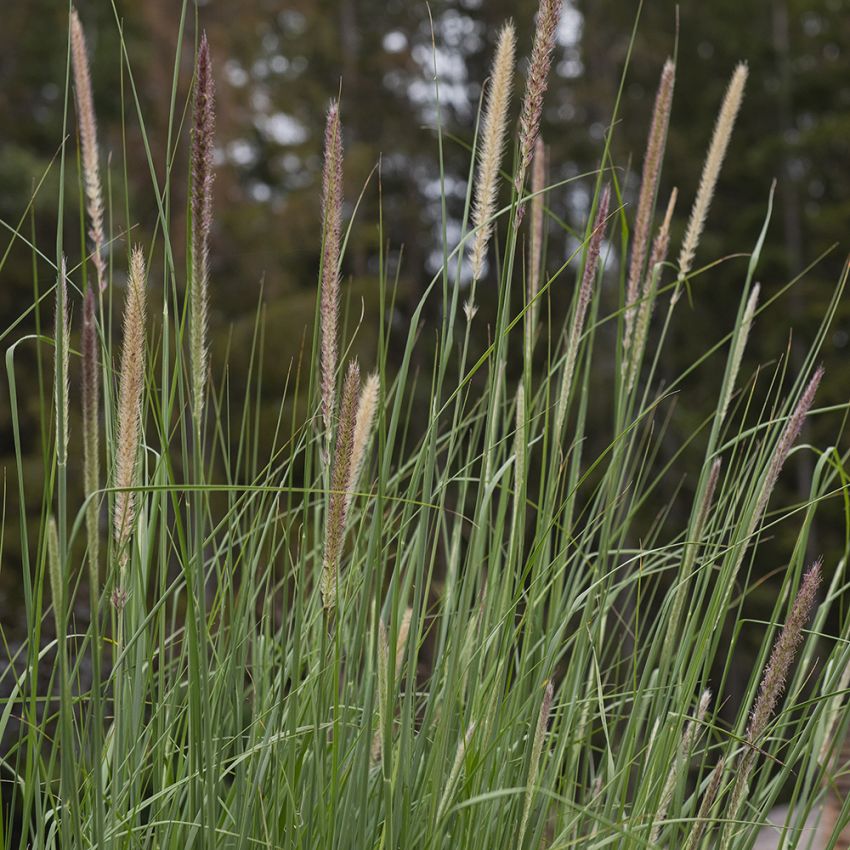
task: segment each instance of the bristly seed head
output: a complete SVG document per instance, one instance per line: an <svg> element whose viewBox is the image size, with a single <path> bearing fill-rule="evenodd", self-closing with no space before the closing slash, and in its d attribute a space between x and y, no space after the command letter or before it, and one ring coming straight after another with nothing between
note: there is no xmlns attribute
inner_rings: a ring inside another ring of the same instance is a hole
<svg viewBox="0 0 850 850"><path fill-rule="evenodd" d="M531 162L540 127L544 94L548 87L548 81L557 30L562 10L563 0L540 0L526 89L520 116L519 157L519 166L515 181L516 192L520 196L524 185L526 172ZM521 211L517 217L517 227L521 222Z"/></svg>
<svg viewBox="0 0 850 850"><path fill-rule="evenodd" d="M337 332L340 288L339 267L341 244L343 160L342 133L338 103L332 102L328 110L325 135L324 152L322 207L323 221L323 248L320 301L322 415L326 438L326 445L330 445L336 400L335 389L337 361Z"/></svg>
<svg viewBox="0 0 850 850"><path fill-rule="evenodd" d="M696 198L692 209L679 257L679 283L687 277L691 270L696 250L710 205L738 112L742 101L747 75L747 66L742 63L736 67L728 87L718 116L702 173ZM676 300L680 294L680 286L677 286L673 296Z"/></svg>
<svg viewBox="0 0 850 850"><path fill-rule="evenodd" d="M507 23L501 31L493 63L482 124L475 198L472 215L472 224L476 230L471 257L473 278L477 281L481 276L488 243L493 229L492 219L495 211L499 180L499 174L504 146L507 121L507 114L512 85L515 39L514 25Z"/></svg>
<svg viewBox="0 0 850 850"><path fill-rule="evenodd" d="M627 351L631 340L631 329L633 318L633 306L638 296L638 289L642 279L652 219L652 213L656 199L671 110L676 68L670 59L665 62L656 96L644 162L634 230L631 241L632 247L626 298L625 326L623 346ZM652 260L648 272L652 273ZM663 251L666 255L666 244Z"/></svg>
<svg viewBox="0 0 850 850"><path fill-rule="evenodd" d="M356 491L368 444L372 434L374 420L377 408L380 389L380 380L377 373L373 373L367 377L360 395L355 420L355 428L352 449L352 459L346 498L346 509L348 509Z"/></svg>
<svg viewBox="0 0 850 850"><path fill-rule="evenodd" d="M207 35L202 33L197 58L193 121L194 125L191 156L192 178L191 206L192 210L191 255L191 352L195 423L200 426L205 402L208 354L207 332L208 324L209 236L212 220L213 155L214 147L214 85L209 47Z"/></svg>
<svg viewBox="0 0 850 850"><path fill-rule="evenodd" d="M96 319L96 298L93 288L89 286L84 301L81 347L82 381L83 448L84 462L84 492L87 499L86 518L88 537L88 562L90 570L90 583L93 588L97 586L98 544L99 540L98 517L98 504L94 497L100 486L99 430L98 426L100 386L99 359Z"/></svg>
<svg viewBox="0 0 850 850"><path fill-rule="evenodd" d="M62 256L56 286L55 323L55 339L54 399L57 434L57 462L63 466L67 463L69 436L69 367L70 345L70 326L67 285L66 260Z"/></svg>
<svg viewBox="0 0 850 850"><path fill-rule="evenodd" d="M348 489L351 471L357 405L360 388L360 375L358 363L355 359L349 365L343 390L337 434L331 484L331 490L326 527L325 546L321 584L321 593L325 611L330 615L337 606L338 565L343 543L348 509Z"/></svg>
<svg viewBox="0 0 850 850"><path fill-rule="evenodd" d="M71 55L75 88L81 147L84 186L86 195L86 209L89 219L89 235L93 244L92 258L95 265L100 292L106 289L106 267L104 257L105 240L103 228L103 202L98 161L97 131L89 66L83 29L76 9L72 8L70 20Z"/></svg>
<svg viewBox="0 0 850 850"><path fill-rule="evenodd" d="M126 567L129 560L128 545L135 519L135 497L130 488L134 486L138 453L141 440L141 414L145 367L145 347L144 343L146 302L144 255L138 246L132 250L124 316L124 335L119 380L117 438L113 477L114 486L120 491L115 494L113 525L120 570L118 588L123 591Z"/></svg>

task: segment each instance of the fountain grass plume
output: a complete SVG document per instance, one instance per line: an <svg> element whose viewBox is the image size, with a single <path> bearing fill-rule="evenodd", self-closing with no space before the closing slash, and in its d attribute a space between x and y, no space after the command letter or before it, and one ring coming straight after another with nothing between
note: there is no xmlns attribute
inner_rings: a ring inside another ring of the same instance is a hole
<svg viewBox="0 0 850 850"><path fill-rule="evenodd" d="M627 350L630 339L628 328L629 314L627 310L627 326L624 346L623 371L629 375L627 390L629 394L633 389L637 379L649 329L649 326L663 264L666 259L669 246L670 228L678 191L674 188L671 194L663 221L654 240L641 294L641 300L635 325L632 351Z"/></svg>
<svg viewBox="0 0 850 850"><path fill-rule="evenodd" d="M92 588L96 588L98 579L99 541L98 518L98 502L95 495L100 488L99 427L100 387L100 371L96 316L96 298L93 288L89 287L85 295L82 326L81 351L82 378L81 382L82 398L84 489L86 500L86 517L89 575Z"/></svg>
<svg viewBox="0 0 850 850"><path fill-rule="evenodd" d="M540 707L532 745L523 810L516 847L522 847L528 824L535 788L540 767L543 746L553 702L554 688L552 681L548 680L545 685L544 692Z"/></svg>
<svg viewBox="0 0 850 850"><path fill-rule="evenodd" d="M684 850L695 850L699 845L708 824L708 820L722 782L725 766L725 760L721 756L711 773L692 829L688 837Z"/></svg>
<svg viewBox="0 0 850 850"><path fill-rule="evenodd" d="M372 433L378 402L380 390L380 379L377 373L372 373L367 377L359 398L355 419L355 426L352 447L352 454L350 472L346 496L346 511L348 509L356 491L367 449Z"/></svg>
<svg viewBox="0 0 850 850"><path fill-rule="evenodd" d="M325 131L322 198L323 238L320 303L321 357L321 406L327 449L332 439L332 426L336 402L336 375L338 351L337 346L340 280L339 271L341 244L343 157L341 124L338 103L332 102L328 110Z"/></svg>
<svg viewBox="0 0 850 850"><path fill-rule="evenodd" d="M71 55L81 147L84 186L86 197L86 211L89 218L89 236L93 245L92 258L96 271L99 289L102 293L106 287L106 267L104 257L105 239L103 225L104 206L101 187L98 158L97 129L89 65L84 32L76 9L72 7L70 17Z"/></svg>
<svg viewBox="0 0 850 850"><path fill-rule="evenodd" d="M537 319L539 312L537 297L540 289L544 222L544 190L546 175L546 152L542 137L538 136L535 145L531 177L531 188L530 243L529 247L526 326L527 342L527 357L530 359L537 327Z"/></svg>
<svg viewBox="0 0 850 850"><path fill-rule="evenodd" d="M792 414L782 431L773 454L768 465L763 485L760 490L758 500L753 518L754 524L759 521L764 512L779 475L789 454L801 431L819 386L823 377L824 371L822 367L818 367L807 385Z"/></svg>
<svg viewBox="0 0 850 850"><path fill-rule="evenodd" d="M377 708L378 726L373 736L370 754L372 764L376 764L381 757L382 749L384 718L389 715L391 700L389 690L389 642L386 628L383 622L379 617L378 622L378 693ZM412 610L409 606L403 614L398 625L394 663L394 676L396 684L401 673L406 651L412 616Z"/></svg>
<svg viewBox="0 0 850 850"><path fill-rule="evenodd" d="M658 808L651 828L649 842L651 847L657 846L659 836L677 785L680 778L686 770L689 757L700 731L711 700L711 690L705 690L702 695L694 717L687 723L663 787Z"/></svg>
<svg viewBox="0 0 850 850"><path fill-rule="evenodd" d="M515 187L518 197L522 194L526 174L532 159L540 129L543 101L547 88L557 30L562 12L563 0L540 0L533 43L526 88L520 116L518 168L515 179ZM517 215L517 227L521 223L523 207L521 205Z"/></svg>
<svg viewBox="0 0 850 850"><path fill-rule="evenodd" d="M726 383L726 390L718 411L718 419L721 424L725 420L730 402L735 389L735 385L757 306L760 292L760 286L757 282L752 289L735 339L734 346L730 361L729 377Z"/></svg>
<svg viewBox="0 0 850 850"><path fill-rule="evenodd" d="M810 619L821 580L821 560L817 559L804 576L784 626L774 645L767 665L763 674L755 704L752 711L745 735L745 750L736 773L736 778L729 806L727 823L720 842L720 850L727 850L731 844L735 822L749 784L749 778L760 750L759 743L766 730L784 690L787 679L803 637L803 631Z"/></svg>
<svg viewBox="0 0 850 850"><path fill-rule="evenodd" d="M66 264L64 256L61 260L56 286L54 341L55 345L54 366L54 403L57 437L57 462L61 465L67 465L69 437L69 368L70 346L70 326Z"/></svg>
<svg viewBox="0 0 850 850"><path fill-rule="evenodd" d="M321 594L325 611L329 616L337 606L339 557L341 553L347 516L348 494L354 443L357 403L360 390L360 376L358 363L355 359L349 365L343 390L334 456L330 496L325 537L325 545L321 583Z"/></svg>
<svg viewBox="0 0 850 850"><path fill-rule="evenodd" d="M747 77L747 66L740 62L733 73L716 120L712 138L703 168L697 193L692 209L681 248L678 262L679 270L678 283L673 297L678 300L682 282L690 273L695 255L728 146L743 96Z"/></svg>
<svg viewBox="0 0 850 850"><path fill-rule="evenodd" d="M119 379L116 450L114 461L113 484L116 489L113 519L113 530L119 566L118 586L113 597L119 609L126 598L126 569L129 558L128 545L135 519L135 496L131 489L135 483L137 462L141 438L141 414L145 367L145 315L146 311L145 264L141 248L136 246L131 253L129 278L125 304L123 330L124 334Z"/></svg>
<svg viewBox="0 0 850 850"><path fill-rule="evenodd" d="M208 340L209 235L212 221L213 157L215 116L214 103L214 84L209 46L206 33L202 33L197 57L193 115L193 131L191 157L191 208L192 212L190 306L191 304L190 351L196 428L200 428L205 402L208 358Z"/></svg>
<svg viewBox="0 0 850 850"><path fill-rule="evenodd" d="M512 23L507 23L501 30L492 67L482 121L481 140L472 219L475 235L471 254L472 272L475 281L480 279L488 245L492 232L507 123L507 115L513 79L515 40L515 31Z"/></svg>
<svg viewBox="0 0 850 850"><path fill-rule="evenodd" d="M573 319L569 333L561 383L558 393L554 433L556 442L560 441L577 358L579 341L581 337L595 279L610 201L610 186L606 186L601 195L593 228L588 245L583 274L578 293Z"/></svg>
<svg viewBox="0 0 850 850"><path fill-rule="evenodd" d="M639 286L643 276L653 212L657 195L672 103L675 75L675 64L668 58L663 68L656 96L644 161L634 229L631 240L631 255L626 297L625 325L623 347L627 351L630 345L634 306L637 299ZM650 259L650 274L653 265Z"/></svg>

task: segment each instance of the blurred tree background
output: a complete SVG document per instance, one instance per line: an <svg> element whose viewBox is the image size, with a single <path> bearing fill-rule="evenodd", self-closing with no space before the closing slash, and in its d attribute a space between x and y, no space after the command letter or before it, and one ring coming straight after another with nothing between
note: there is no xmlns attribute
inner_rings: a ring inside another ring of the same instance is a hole
<svg viewBox="0 0 850 850"><path fill-rule="evenodd" d="M449 238L458 236L476 109L500 25L511 16L517 27L521 76L530 48L536 0L337 0L207 0L191 10L179 45L180 3L174 0L80 0L79 9L88 37L102 154L114 207L112 259L119 282L129 239L149 237L156 223L156 203L118 31L122 26L160 187L165 179L174 62L179 117L190 89L197 25L208 30L216 72L218 156L212 253L213 370L220 375L226 351L233 385L245 374L257 305L267 306L264 407L273 423L287 370L311 336L320 248L320 165L325 110L331 97L341 96L346 156L345 188L348 214L364 193L345 258L345 290L352 316L365 316L353 347L371 367L377 318L378 208L381 199L390 277L399 276L399 297L392 323L402 327L440 263L440 210L433 67L440 78L441 117L447 131L445 178L449 201ZM546 198L553 215L580 231L584 226L596 169L640 10L612 151L629 205L634 202L655 89L664 59L676 53L678 75L660 198L679 190L673 245L684 229L717 109L735 62L744 59L750 68L747 93L696 263L750 251L764 219L772 179L778 179L775 208L760 272L764 302L836 243L840 243L758 320L747 357L749 372L788 353L791 375L814 332L846 259L850 201L850 0L655 0L642 6L621 0L566 0L543 125L553 183L576 177ZM4 347L33 328L33 267L42 292L55 278L48 261L33 260L29 239L49 258L54 252L66 60L67 6L62 0L26 0L5 6L0 38L0 214L6 259L0 296L3 329L22 319L4 338ZM747 260L734 256L700 276L679 309L677 329L663 361L663 376L670 379L731 328ZM34 346L27 346L17 357L26 452L36 496L44 433L35 396L40 376ZM696 428L720 381L712 362L697 371L663 438L662 453L670 457ZM850 309L843 309L822 357L828 370L820 405L847 401ZM171 225L178 278L183 270L188 127L176 127L179 138L172 170ZM4 623L15 617L19 561L14 542L17 506L7 493L0 607ZM79 183L74 161L69 158L64 221L72 266L79 262ZM551 224L547 267L553 272L574 249L574 235ZM14 462L6 381L0 399L0 462L9 469ZM572 292L572 275L563 275L551 289L552 316L562 317ZM796 528L779 529L776 562L758 567L768 574L787 558ZM605 313L618 308L618 280L612 272L603 293ZM483 283L477 343L486 343L487 282ZM675 480L660 491L662 497L685 496L694 482ZM820 520L818 545L828 551L836 531ZM71 105L67 129L75 152L76 122ZM598 380L605 381L612 364L595 364ZM807 470L804 457L796 486L804 488ZM151 287L162 289L162 274L152 273ZM439 316L434 299L425 321ZM53 322L50 300L41 320ZM514 115L523 84L515 85Z"/></svg>

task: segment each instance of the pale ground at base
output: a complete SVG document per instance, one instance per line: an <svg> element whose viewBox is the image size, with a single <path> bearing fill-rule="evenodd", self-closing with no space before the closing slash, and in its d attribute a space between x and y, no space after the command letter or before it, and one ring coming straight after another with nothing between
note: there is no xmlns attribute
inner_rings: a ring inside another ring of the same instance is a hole
<svg viewBox="0 0 850 850"><path fill-rule="evenodd" d="M780 850L780 841L782 837L782 827L788 817L788 806L779 806L771 810L768 820L774 827L769 826L762 829L752 850ZM798 850L823 850L829 835L828 830L818 826L820 812L818 808L811 813L806 823L806 828L797 845Z"/></svg>

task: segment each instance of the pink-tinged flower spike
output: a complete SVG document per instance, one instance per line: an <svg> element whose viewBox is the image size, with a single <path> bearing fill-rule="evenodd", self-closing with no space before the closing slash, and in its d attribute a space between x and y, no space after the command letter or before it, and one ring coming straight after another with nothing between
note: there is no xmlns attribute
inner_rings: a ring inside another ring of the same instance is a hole
<svg viewBox="0 0 850 850"><path fill-rule="evenodd" d="M582 334L587 311L589 305L603 238L610 200L610 187L606 186L600 199L596 217L588 246L583 277L580 286L573 321L569 333L561 383L557 403L555 423L555 439L559 442L564 423L580 339Z"/></svg>
<svg viewBox="0 0 850 850"><path fill-rule="evenodd" d="M710 813L719 791L725 767L725 761L721 756L710 775L693 827L684 850L695 850L700 844L705 829L708 824Z"/></svg>
<svg viewBox="0 0 850 850"><path fill-rule="evenodd" d="M99 537L98 528L98 504L95 495L100 488L99 431L98 427L100 386L99 359L96 319L96 298L93 288L89 287L86 293L84 304L81 347L82 351L82 399L84 467L84 491L86 498L86 520L90 587L96 588L98 583Z"/></svg>
<svg viewBox="0 0 850 850"><path fill-rule="evenodd" d="M533 157L536 141L539 134L544 96L548 87L548 81L557 30L561 15L563 0L540 0L526 89L520 116L519 163L515 181L517 196L521 195L524 186L526 173ZM517 227L521 223L524 207L520 206L517 217Z"/></svg>
<svg viewBox="0 0 850 850"><path fill-rule="evenodd" d="M96 270L99 289L102 293L106 287L106 269L104 257L103 202L98 161L97 131L89 66L83 29L76 9L72 8L70 20L71 55L78 117L87 215L89 219L89 236L93 244L93 260Z"/></svg>
<svg viewBox="0 0 850 850"><path fill-rule="evenodd" d="M57 462L61 465L67 465L69 437L69 375L70 327L67 286L66 261L64 256L61 261L56 286L55 320L54 393L54 400L57 435Z"/></svg>
<svg viewBox="0 0 850 850"><path fill-rule="evenodd" d="M546 176L546 153L542 138L539 135L536 141L531 178L531 200L530 239L527 296L526 329L526 353L529 360L533 349L539 311L539 306L536 299L540 288L543 238L544 230L544 187Z"/></svg>
<svg viewBox="0 0 850 850"><path fill-rule="evenodd" d="M803 631L811 616L821 578L821 561L817 560L805 574L785 624L775 643L763 675L759 691L745 735L746 748L737 772L737 776L730 803L729 818L720 843L721 850L727 850L730 845L737 815L747 790L749 777L759 752L758 744L767 727L785 687L786 680L803 638Z"/></svg>
<svg viewBox="0 0 850 850"><path fill-rule="evenodd" d="M675 65L668 59L663 69L656 97L644 161L634 231L632 235L632 247L626 298L625 326L623 348L628 351L631 340L634 304L638 296L638 289L642 278L652 220L652 214L657 194L663 156L667 137L675 77Z"/></svg>
<svg viewBox="0 0 850 850"><path fill-rule="evenodd" d="M349 366L343 390L335 450L330 496L326 529L325 546L321 584L321 591L324 608L328 615L332 614L337 605L338 568L344 538L348 507L348 492L354 444L358 398L360 387L360 373L357 361L352 361Z"/></svg>
<svg viewBox="0 0 850 850"><path fill-rule="evenodd" d="M824 373L823 367L818 367L803 393L797 405L782 432L768 467L767 474L759 495L759 499L753 518L753 523L758 523L763 514L780 473L789 454L801 431Z"/></svg>
<svg viewBox="0 0 850 850"><path fill-rule="evenodd" d="M198 50L194 98L193 135L191 157L192 181L191 205L192 209L190 306L191 310L190 345L195 420L199 428L202 418L205 401L208 351L207 334L208 316L209 252L208 244L212 218L213 159L214 137L214 85L208 39L203 32Z"/></svg>
<svg viewBox="0 0 850 850"><path fill-rule="evenodd" d="M641 302L638 308L634 332L634 340L624 339L624 345L628 342L632 343L632 352L625 357L623 363L624 372L629 376L627 391L631 393L637 378L646 341L657 288L663 265L666 259L669 243L669 232L678 191L674 188L671 194L665 216L654 241L641 293Z"/></svg>
<svg viewBox="0 0 850 850"><path fill-rule="evenodd" d="M323 245L320 308L321 352L321 383L322 413L327 445L330 444L335 406L335 376L337 365L337 334L340 284L339 267L341 245L343 154L340 117L338 103L332 102L328 110L325 135L324 152L322 212L323 216Z"/></svg>

